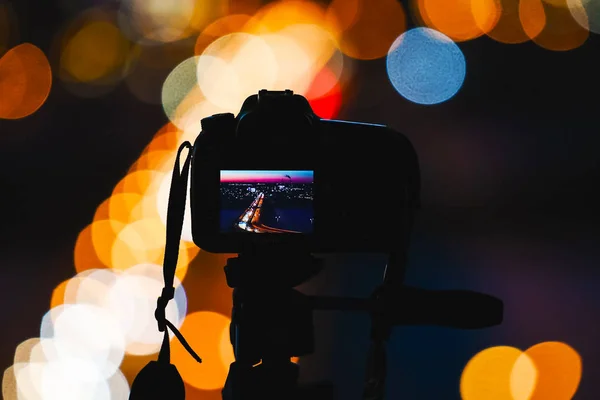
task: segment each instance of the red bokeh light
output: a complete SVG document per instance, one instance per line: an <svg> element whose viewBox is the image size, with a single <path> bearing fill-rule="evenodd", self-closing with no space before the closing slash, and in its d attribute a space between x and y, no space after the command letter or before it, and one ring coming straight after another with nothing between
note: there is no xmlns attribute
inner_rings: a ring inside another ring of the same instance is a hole
<svg viewBox="0 0 600 400"><path fill-rule="evenodd" d="M329 68L325 67L316 75L312 83L305 96L313 110L320 118L331 119L336 118L341 108L342 98L341 88L337 77Z"/></svg>

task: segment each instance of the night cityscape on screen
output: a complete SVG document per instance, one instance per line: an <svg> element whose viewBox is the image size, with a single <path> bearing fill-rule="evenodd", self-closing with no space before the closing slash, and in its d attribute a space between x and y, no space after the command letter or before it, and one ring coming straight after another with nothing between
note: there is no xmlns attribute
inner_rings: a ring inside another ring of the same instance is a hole
<svg viewBox="0 0 600 400"><path fill-rule="evenodd" d="M301 170L222 170L220 177L221 206L220 211L220 232L285 233L312 233L314 220L313 201L313 171Z"/></svg>

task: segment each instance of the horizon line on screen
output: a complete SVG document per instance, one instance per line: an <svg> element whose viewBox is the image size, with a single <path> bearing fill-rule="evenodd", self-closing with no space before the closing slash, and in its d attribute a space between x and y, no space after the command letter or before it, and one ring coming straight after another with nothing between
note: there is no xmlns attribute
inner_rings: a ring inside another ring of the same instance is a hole
<svg viewBox="0 0 600 400"><path fill-rule="evenodd" d="M293 183L314 183L314 172L311 170L221 170L220 175L220 183L280 183L285 182L289 179Z"/></svg>

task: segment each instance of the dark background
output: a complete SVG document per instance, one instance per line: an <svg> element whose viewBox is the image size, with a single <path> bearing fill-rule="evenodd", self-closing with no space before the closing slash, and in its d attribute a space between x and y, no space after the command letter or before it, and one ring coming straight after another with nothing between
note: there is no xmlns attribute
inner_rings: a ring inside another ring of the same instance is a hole
<svg viewBox="0 0 600 400"><path fill-rule="evenodd" d="M461 371L472 355L489 346L508 345L525 349L542 341L564 341L577 350L583 358L583 376L575 400L593 399L600 390L600 354L599 335L600 289L599 166L600 135L598 109L600 88L597 62L600 38L593 34L581 48L565 52L548 51L531 43L504 45L485 37L459 44L467 60L467 75L462 89L448 102L432 106L415 105L397 95L387 78L384 59L356 63L352 100L345 100L339 118L387 124L405 134L415 146L421 162L423 206L414 231L407 283L435 289L472 289L498 296L505 301L505 322L500 326L480 331L465 331L432 327L397 327L391 340L388 399L457 399ZM0 370L11 365L15 347L26 338L38 336L41 318L48 309L53 287L74 274L73 249L78 233L91 221L96 207L107 197L157 131L167 120L160 107L138 102L123 86L100 98L83 100L68 93L56 79L46 104L33 115L17 121L0 120L0 306ZM304 368L307 378L334 378L343 399L359 399L368 342L369 322L366 316L324 311L316 315L318 333L318 354L307 359ZM332 256L327 268L310 287L320 293L368 296L381 279L385 258L365 255L351 256ZM19 16L20 42L30 42L47 52L54 34L64 22L64 12L51 2L18 0L11 3Z"/></svg>

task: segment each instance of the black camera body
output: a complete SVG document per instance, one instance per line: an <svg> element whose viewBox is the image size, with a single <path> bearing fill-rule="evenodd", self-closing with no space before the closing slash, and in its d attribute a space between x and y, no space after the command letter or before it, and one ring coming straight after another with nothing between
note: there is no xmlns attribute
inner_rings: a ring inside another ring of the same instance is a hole
<svg viewBox="0 0 600 400"><path fill-rule="evenodd" d="M192 231L195 244L204 250L215 253L238 253L266 246L278 246L316 253L345 252L390 252L402 245L401 239L410 227L414 211L419 205L420 174L416 151L405 136L383 125L321 119L313 111L305 98L290 91L262 91L247 98L237 117L230 113L213 115L202 120L202 130L194 144L191 168L191 191Z"/></svg>

